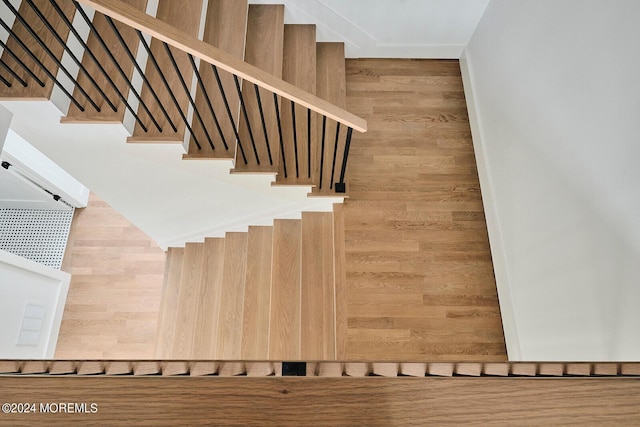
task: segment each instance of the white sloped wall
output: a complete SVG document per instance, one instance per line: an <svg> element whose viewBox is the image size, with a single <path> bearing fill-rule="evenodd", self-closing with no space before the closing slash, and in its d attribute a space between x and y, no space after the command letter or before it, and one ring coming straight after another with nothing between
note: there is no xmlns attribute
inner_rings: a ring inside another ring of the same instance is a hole
<svg viewBox="0 0 640 427"><path fill-rule="evenodd" d="M307 198L310 187L271 187L272 175L230 175L231 160L182 160L183 146L179 144L126 144L127 133L122 125L92 124L59 124L60 112L49 102L41 101L3 102L14 114L11 127L19 135L120 212L163 247L180 246L187 241L198 241L207 236L222 236L226 231L243 230L249 225L270 223L274 218L298 216L302 211L329 210L334 202L339 202L343 198Z"/></svg>

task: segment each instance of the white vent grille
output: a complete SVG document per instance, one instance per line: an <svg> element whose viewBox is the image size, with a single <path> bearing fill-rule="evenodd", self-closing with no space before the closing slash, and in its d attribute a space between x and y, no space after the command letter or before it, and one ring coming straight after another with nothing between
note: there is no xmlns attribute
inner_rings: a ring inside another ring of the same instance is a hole
<svg viewBox="0 0 640 427"><path fill-rule="evenodd" d="M6 251L54 268L60 269L62 262L73 216L74 210L65 211L49 210L0 209L0 248Z"/></svg>

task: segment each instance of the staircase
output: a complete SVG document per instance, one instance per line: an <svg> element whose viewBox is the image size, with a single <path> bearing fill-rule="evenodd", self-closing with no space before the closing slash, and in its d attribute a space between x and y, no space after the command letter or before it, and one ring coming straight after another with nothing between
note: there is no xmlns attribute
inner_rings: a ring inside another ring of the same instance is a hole
<svg viewBox="0 0 640 427"><path fill-rule="evenodd" d="M204 243L188 243L185 248L172 248L168 251L164 290L159 326L157 357L162 359L271 360L336 360L335 301L335 257L344 253L335 250L333 213L303 212L301 220L275 220L273 226L250 227L247 233L229 232L225 238L207 238Z"/></svg>
<svg viewBox="0 0 640 427"><path fill-rule="evenodd" d="M311 197L346 196L345 173L353 129L366 132L366 122L344 110L346 102L344 44L316 42L314 25L284 25L284 5L249 5L244 0L159 0L153 19L146 0L107 1L103 0L23 0L17 8L8 0L3 0L7 15L15 17L13 25L3 19L2 26L9 35L0 60L0 100L51 99L54 89L68 98L68 111L60 122L69 124L130 123L129 144L170 143L187 145L184 161L232 159L232 174L265 174L273 177L272 186L309 186ZM271 226L250 226L248 232L228 232L224 238L206 238L204 242L169 248L156 354L160 358L272 360L336 360L344 336L336 333L336 283L343 275L344 242L339 238L340 219L329 212L304 212L301 219L276 219Z"/></svg>
<svg viewBox="0 0 640 427"><path fill-rule="evenodd" d="M17 10L8 0L3 0L10 16L16 18L13 27L3 20L3 28L11 35L2 46L0 100L50 99L55 85L69 99L69 107L62 123L122 123L133 120L131 143L189 143L185 159L234 159L232 173L267 174L274 176L274 185L303 185L312 187L311 197L345 195L344 176L352 130L366 131L366 122L344 110L345 96L344 48L342 43L316 43L314 25L284 25L284 5L249 5L243 0L190 0L181 2L159 0L154 19L144 13L148 6L146 0L107 1L23 0ZM78 21L89 29L89 37L81 37ZM73 51L71 41L82 44L81 52ZM197 38L201 20L203 24L202 42ZM97 9L92 19L86 11L90 7ZM75 75L69 61L78 69Z"/></svg>

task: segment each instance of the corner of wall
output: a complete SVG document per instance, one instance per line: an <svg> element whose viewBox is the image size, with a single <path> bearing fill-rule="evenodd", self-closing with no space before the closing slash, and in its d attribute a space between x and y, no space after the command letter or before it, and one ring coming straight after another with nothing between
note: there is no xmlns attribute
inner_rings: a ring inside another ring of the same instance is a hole
<svg viewBox="0 0 640 427"><path fill-rule="evenodd" d="M498 212L495 200L494 188L491 177L489 160L486 151L486 146L475 89L475 83L473 77L473 69L465 49L459 59L474 148L489 238L503 326L508 357L510 361L521 360L521 350L511 291L512 284L509 279L507 258L502 237Z"/></svg>
<svg viewBox="0 0 640 427"><path fill-rule="evenodd" d="M8 132L10 128L11 121L13 116L13 114L2 105L0 105L0 153L2 152Z"/></svg>

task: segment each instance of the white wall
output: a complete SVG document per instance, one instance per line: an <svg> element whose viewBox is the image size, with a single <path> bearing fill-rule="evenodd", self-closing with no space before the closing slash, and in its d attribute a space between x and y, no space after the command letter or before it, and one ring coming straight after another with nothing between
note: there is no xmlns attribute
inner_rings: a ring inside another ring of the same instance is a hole
<svg viewBox="0 0 640 427"><path fill-rule="evenodd" d="M180 246L187 241L197 241L207 237L223 236L226 231L246 230L247 225L270 224L275 217L299 217L301 211L330 210L333 203L342 201L342 197L322 198L306 198L311 187L271 187L274 176L230 174L231 160L181 160L185 150L181 144L126 144L127 132L121 124L60 124L60 113L54 105L45 101L14 101L2 103L14 113L12 129L18 134L117 210L163 247Z"/></svg>
<svg viewBox="0 0 640 427"><path fill-rule="evenodd" d="M6 137L9 130L12 117L12 113L4 107L0 105L0 152L2 152Z"/></svg>
<svg viewBox="0 0 640 427"><path fill-rule="evenodd" d="M0 359L53 359L61 321L68 290L70 278L68 274L42 265L7 252L0 249L0 320ZM18 344L19 336L24 330L25 334L32 334L33 340L33 345ZM43 309L41 315L32 313L25 314L26 305L37 306Z"/></svg>
<svg viewBox="0 0 640 427"><path fill-rule="evenodd" d="M633 0L491 0L465 52L466 91L476 102L469 105L474 131L474 142L482 165L481 182L489 222L497 223L500 232L490 234L499 288L508 288L512 298L514 321L522 360L640 360L640 215L640 169L637 164L640 157L640 25L640 2ZM498 275L501 264L505 270Z"/></svg>
<svg viewBox="0 0 640 427"><path fill-rule="evenodd" d="M345 50L347 57L403 58L458 58L469 40L489 0L291 0L250 0L249 3L285 3L285 22L299 24L317 24L317 41L330 41L345 42Z"/></svg>
<svg viewBox="0 0 640 427"><path fill-rule="evenodd" d="M7 170L2 170L2 176L0 180L0 207L15 209L38 209L69 210L68 206L60 201L55 201L52 196L45 192L43 188L60 197L65 202L74 207L86 207L90 190L83 185L13 131L9 129L3 148L0 152L0 158L4 161L8 161L12 166Z"/></svg>

